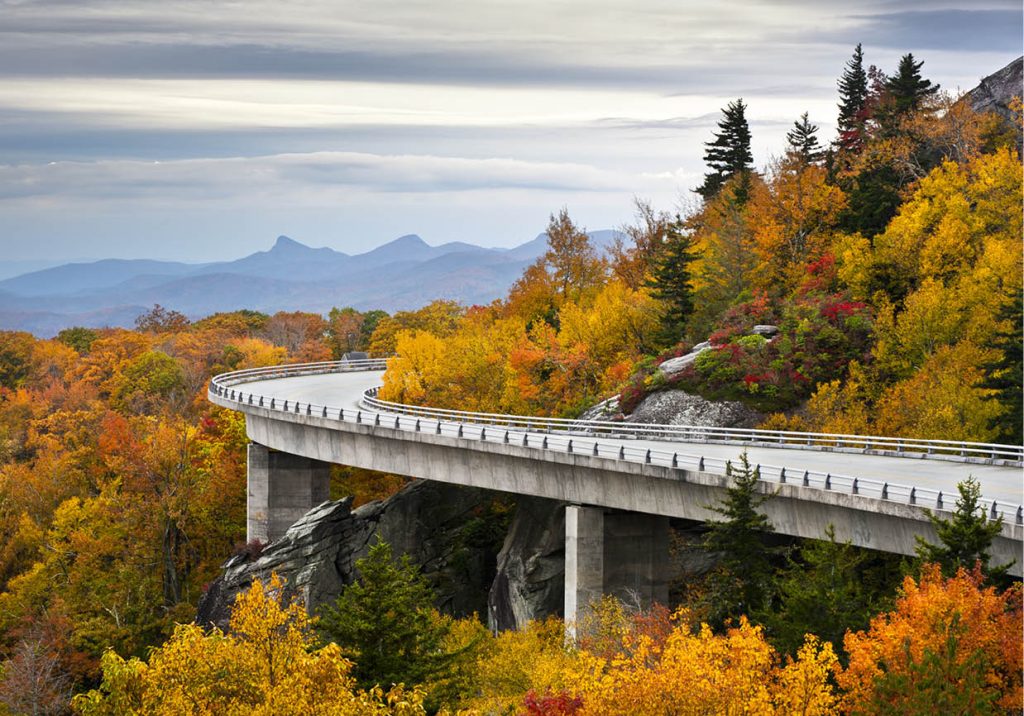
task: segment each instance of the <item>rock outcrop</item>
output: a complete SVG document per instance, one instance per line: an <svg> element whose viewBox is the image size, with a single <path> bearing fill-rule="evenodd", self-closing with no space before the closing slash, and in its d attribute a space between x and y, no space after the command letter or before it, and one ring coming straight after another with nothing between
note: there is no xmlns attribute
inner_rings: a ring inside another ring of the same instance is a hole
<svg viewBox="0 0 1024 716"><path fill-rule="evenodd" d="M396 554L409 554L435 590L439 610L456 615L484 612L504 529L499 512L491 515L490 505L508 498L492 491L428 481L414 481L387 500L369 503L352 511L350 498L321 504L297 521L282 538L268 545L258 556L238 555L226 561L222 575L212 583L198 606L197 623L226 626L235 595L249 587L255 579L267 580L273 572L285 579L288 595L297 597L311 613L322 603L333 601L355 577L355 562L366 554L376 536L391 544Z"/></svg>
<svg viewBox="0 0 1024 716"><path fill-rule="evenodd" d="M670 377L679 373L694 362L700 354L711 348L711 342L705 341L694 346L688 354L667 360L659 364L659 369L666 377Z"/></svg>
<svg viewBox="0 0 1024 716"><path fill-rule="evenodd" d="M704 426L709 427L748 428L756 427L764 418L762 414L738 402L732 401L711 401L681 390L665 390L650 393L626 419L626 423Z"/></svg>
<svg viewBox="0 0 1024 716"><path fill-rule="evenodd" d="M966 94L965 98L976 112L995 112L1006 119L1013 120L1015 116L1008 106L1013 98L1022 96L1022 81L1024 81L1024 57L1015 60L1003 68L982 80L978 86Z"/></svg>
<svg viewBox="0 0 1024 716"><path fill-rule="evenodd" d="M540 498L520 497L502 549L497 558L497 570L488 598L488 625L494 631L521 628L529 621L553 614L561 614L563 608L564 570L565 512L563 503Z"/></svg>

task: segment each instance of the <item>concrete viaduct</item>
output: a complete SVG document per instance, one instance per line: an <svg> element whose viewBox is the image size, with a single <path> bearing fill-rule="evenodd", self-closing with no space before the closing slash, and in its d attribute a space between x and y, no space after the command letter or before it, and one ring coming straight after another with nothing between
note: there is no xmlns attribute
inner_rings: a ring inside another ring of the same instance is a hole
<svg viewBox="0 0 1024 716"><path fill-rule="evenodd" d="M382 375L383 361L284 366L224 374L211 381L208 398L216 404L244 412L249 440L247 523L248 539L272 540L282 535L295 520L328 498L330 463L343 464L395 474L553 499L566 503L565 617L570 623L593 598L605 593L640 595L644 600L666 601L669 517L703 521L716 516L705 507L724 497L726 463L746 451L751 462L759 466L763 489L777 494L762 507L779 534L819 539L831 522L838 538L862 547L909 555L914 553L916 536L937 540L926 513L953 510L957 483L972 475L981 482L986 512L1005 521L991 551L996 562L1017 561L1010 572L1021 576L1024 520L1021 447L940 441L917 441L891 438L585 422L445 411L381 402L374 397Z"/></svg>

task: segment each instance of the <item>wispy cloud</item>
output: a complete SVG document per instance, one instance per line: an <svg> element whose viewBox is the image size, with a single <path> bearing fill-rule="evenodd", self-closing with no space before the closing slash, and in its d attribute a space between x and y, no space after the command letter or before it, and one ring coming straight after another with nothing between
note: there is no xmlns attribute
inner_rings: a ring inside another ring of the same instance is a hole
<svg viewBox="0 0 1024 716"><path fill-rule="evenodd" d="M27 258L65 252L122 252L189 234L195 242L173 244L201 259L229 244L242 247L256 229L273 235L297 226L311 234L330 234L338 247L399 231L433 231L444 238L478 240L491 234L510 244L540 230L549 211L569 203L592 228L625 222L634 193L668 204L699 181L702 149L726 101L742 96L748 103L758 163L779 152L788 124L807 110L827 141L835 119L835 82L855 43L864 42L869 61L890 70L904 51L915 51L932 81L966 89L1019 53L1022 10L1017 0L976 0L968 8L953 0L734 0L521 0L515 3L384 0L249 0L244 3L201 0L0 0L0 218L10 228L3 249Z"/></svg>

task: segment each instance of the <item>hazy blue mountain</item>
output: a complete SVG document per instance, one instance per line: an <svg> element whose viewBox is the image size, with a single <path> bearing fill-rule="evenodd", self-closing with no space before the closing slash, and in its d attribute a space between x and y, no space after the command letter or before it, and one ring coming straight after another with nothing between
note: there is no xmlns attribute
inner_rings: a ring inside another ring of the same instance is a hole
<svg viewBox="0 0 1024 716"><path fill-rule="evenodd" d="M65 264L71 262L67 259L61 260L40 259L38 260L7 260L0 258L0 280L18 276ZM74 259L75 262L85 262L90 259Z"/></svg>
<svg viewBox="0 0 1024 716"><path fill-rule="evenodd" d="M157 303L196 318L215 312L247 308L268 312L302 310L325 313L333 307L350 305L362 310L381 308L390 312L416 308L436 298L454 299L465 304L487 303L504 295L526 266L545 252L547 236L543 234L513 249L485 248L457 241L432 247L415 235L405 235L365 253L352 256L329 248L313 248L281 235L271 248L232 261L203 264L142 260L110 260L62 265L0 281L0 329L21 329L49 337L67 326L131 326L138 315ZM618 232L600 231L590 234L596 246L604 250Z"/></svg>
<svg viewBox="0 0 1024 716"><path fill-rule="evenodd" d="M40 296L56 294L71 294L83 290L100 288L117 284L137 276L147 274L169 276L183 275L195 270L198 265L175 262L140 260L107 259L89 263L73 263L23 274L0 282L0 290L23 296Z"/></svg>

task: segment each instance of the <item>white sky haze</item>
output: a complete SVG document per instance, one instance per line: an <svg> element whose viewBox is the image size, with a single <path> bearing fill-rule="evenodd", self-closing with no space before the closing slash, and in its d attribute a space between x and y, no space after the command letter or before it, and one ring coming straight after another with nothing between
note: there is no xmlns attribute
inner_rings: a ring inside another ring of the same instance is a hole
<svg viewBox="0 0 1024 716"><path fill-rule="evenodd" d="M949 90L968 89L1021 54L1021 5L1003 0L900 2L663 0L357 2L81 0L0 0L0 260L94 257L143 257L198 261L232 258L268 247L279 233L354 254L406 233L418 233L431 244L457 240L510 247L542 232L549 214L566 205L575 220L591 229L613 228L631 220L634 195L672 211L701 180L703 149L726 102L741 96L747 104L758 165L781 152L786 130L806 110L826 143L834 133L837 79L857 42L863 42L867 62L891 72L904 52L925 61L923 73Z"/></svg>

